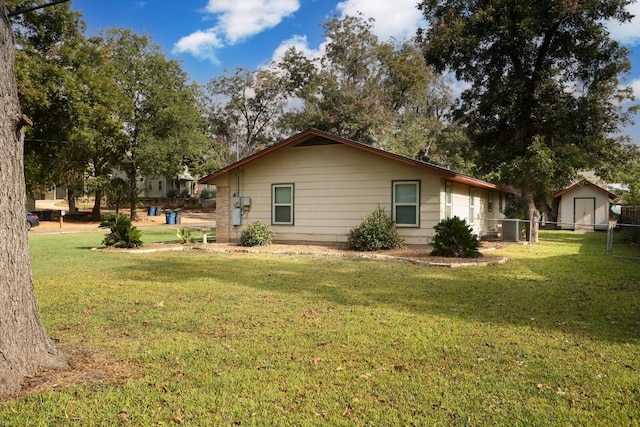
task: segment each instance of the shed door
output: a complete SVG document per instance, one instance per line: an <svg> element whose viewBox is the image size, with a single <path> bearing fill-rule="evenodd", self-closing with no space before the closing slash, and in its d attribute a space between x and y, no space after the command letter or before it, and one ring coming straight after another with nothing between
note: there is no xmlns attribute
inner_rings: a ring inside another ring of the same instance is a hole
<svg viewBox="0 0 640 427"><path fill-rule="evenodd" d="M595 198L574 198L574 216L575 230L591 231L594 229L595 215Z"/></svg>

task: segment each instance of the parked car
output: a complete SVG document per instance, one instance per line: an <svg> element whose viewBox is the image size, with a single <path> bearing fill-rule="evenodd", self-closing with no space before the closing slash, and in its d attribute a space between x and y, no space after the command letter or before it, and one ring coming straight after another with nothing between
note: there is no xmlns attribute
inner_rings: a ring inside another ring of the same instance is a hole
<svg viewBox="0 0 640 427"><path fill-rule="evenodd" d="M33 227L35 227L39 225L39 219L38 215L30 212L27 212L26 216L27 224L27 230L29 230Z"/></svg>

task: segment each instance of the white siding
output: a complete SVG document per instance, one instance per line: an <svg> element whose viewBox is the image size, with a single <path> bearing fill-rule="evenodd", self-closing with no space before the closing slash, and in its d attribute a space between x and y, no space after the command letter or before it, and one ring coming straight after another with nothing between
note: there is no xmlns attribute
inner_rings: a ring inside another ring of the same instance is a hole
<svg viewBox="0 0 640 427"><path fill-rule="evenodd" d="M575 188L562 195L559 208L558 219L561 228L571 230L575 229L574 220L575 216L574 207L576 198L595 198L595 229L603 230L607 228L609 215L608 216L609 199L606 192L590 185L584 185Z"/></svg>
<svg viewBox="0 0 640 427"><path fill-rule="evenodd" d="M243 216L243 225L256 221L271 224L271 184L295 184L294 201L294 226L271 225L277 241L290 241L346 242L348 231L360 223L364 215L372 211L380 204L390 216L392 203L392 182L398 180L420 180L420 228L399 227L398 232L407 244L428 244L427 238L433 236L433 227L441 217L441 179L436 174L341 144L301 147L288 147L252 162L245 170L240 172L240 195L252 199L251 207ZM234 170L230 175L231 193L239 192Z"/></svg>

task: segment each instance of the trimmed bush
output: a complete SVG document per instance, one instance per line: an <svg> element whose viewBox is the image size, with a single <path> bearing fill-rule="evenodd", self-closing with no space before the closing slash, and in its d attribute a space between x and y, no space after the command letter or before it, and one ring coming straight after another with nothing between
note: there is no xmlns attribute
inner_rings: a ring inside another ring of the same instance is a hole
<svg viewBox="0 0 640 427"><path fill-rule="evenodd" d="M349 249L361 251L372 251L394 249L402 246L403 240L399 237L394 223L382 207L378 206L374 211L364 216L363 222L349 232L347 244Z"/></svg>
<svg viewBox="0 0 640 427"><path fill-rule="evenodd" d="M240 237L240 244L247 247L267 245L272 243L274 235L269 226L258 221L256 221L246 226L242 231Z"/></svg>
<svg viewBox="0 0 640 427"><path fill-rule="evenodd" d="M483 256L479 251L480 243L476 235L473 233L471 228L464 219L454 216L455 217L442 220L434 227L436 232L433 244L434 248L430 255L448 257L461 257L470 258Z"/></svg>
<svg viewBox="0 0 640 427"><path fill-rule="evenodd" d="M111 231L110 233L106 235L102 243L106 246L109 246L121 248L133 248L142 246L141 235L141 231L132 225L130 218L117 213L109 213L104 216L99 227L109 227Z"/></svg>

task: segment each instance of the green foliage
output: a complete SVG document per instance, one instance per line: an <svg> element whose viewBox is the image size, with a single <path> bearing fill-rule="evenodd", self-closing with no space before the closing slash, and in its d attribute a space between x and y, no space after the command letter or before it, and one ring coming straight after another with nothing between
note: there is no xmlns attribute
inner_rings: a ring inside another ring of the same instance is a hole
<svg viewBox="0 0 640 427"><path fill-rule="evenodd" d="M105 215L99 226L110 228L110 233L106 235L102 243L106 246L122 248L133 248L142 246L141 235L141 231L136 227L132 226L131 220L127 217L123 215L114 213L110 213Z"/></svg>
<svg viewBox="0 0 640 427"><path fill-rule="evenodd" d="M350 249L361 251L372 251L393 249L401 247L403 240L399 237L394 223L382 207L378 206L374 211L364 216L363 221L353 229L349 231L347 244Z"/></svg>
<svg viewBox="0 0 640 427"><path fill-rule="evenodd" d="M249 247L266 245L271 244L274 236L274 234L269 226L259 221L256 221L246 226L242 231L240 237L240 245Z"/></svg>
<svg viewBox="0 0 640 427"><path fill-rule="evenodd" d="M178 229L176 233L176 234L179 239L180 243L184 244L189 243L193 243L195 240L190 230L185 229Z"/></svg>
<svg viewBox="0 0 640 427"><path fill-rule="evenodd" d="M553 194L555 184L567 182L580 170L602 168L604 163L616 163L620 141L612 137L631 119L631 112L625 108L625 101L633 98L633 90L621 84L622 77L630 70L629 51L612 38L606 26L630 21L632 15L627 10L630 0L615 0L580 2L534 2L527 0L469 2L465 0L422 0L418 5L430 27L419 31L418 39L423 43L426 62L440 72L455 72L457 80L468 83L453 114L468 130L479 153L478 167L483 174L500 170L499 180L520 188L526 209L527 218L536 218L547 194Z"/></svg>
<svg viewBox="0 0 640 427"><path fill-rule="evenodd" d="M480 257L479 247L480 243L477 236L473 233L471 228L464 219L454 216L454 217L442 220L434 227L436 232L433 244L434 248L430 255L449 257Z"/></svg>
<svg viewBox="0 0 640 427"><path fill-rule="evenodd" d="M199 195L201 199L207 200L208 199L216 198L217 191L212 189L210 190L202 190Z"/></svg>
<svg viewBox="0 0 640 427"><path fill-rule="evenodd" d="M469 144L452 145L445 142L443 114L452 104L451 94L447 85L423 60L421 47L412 41L380 41L373 30L373 21L358 15L331 19L324 24L325 36L328 41L324 55L316 60L309 59L301 52L290 48L278 65L283 71L293 95L304 102L303 108L287 113L283 119L285 126L297 132L311 127L368 144L377 142L379 147L414 159L421 148L428 147L432 158L439 158L442 164L455 165L464 164L455 157Z"/></svg>

